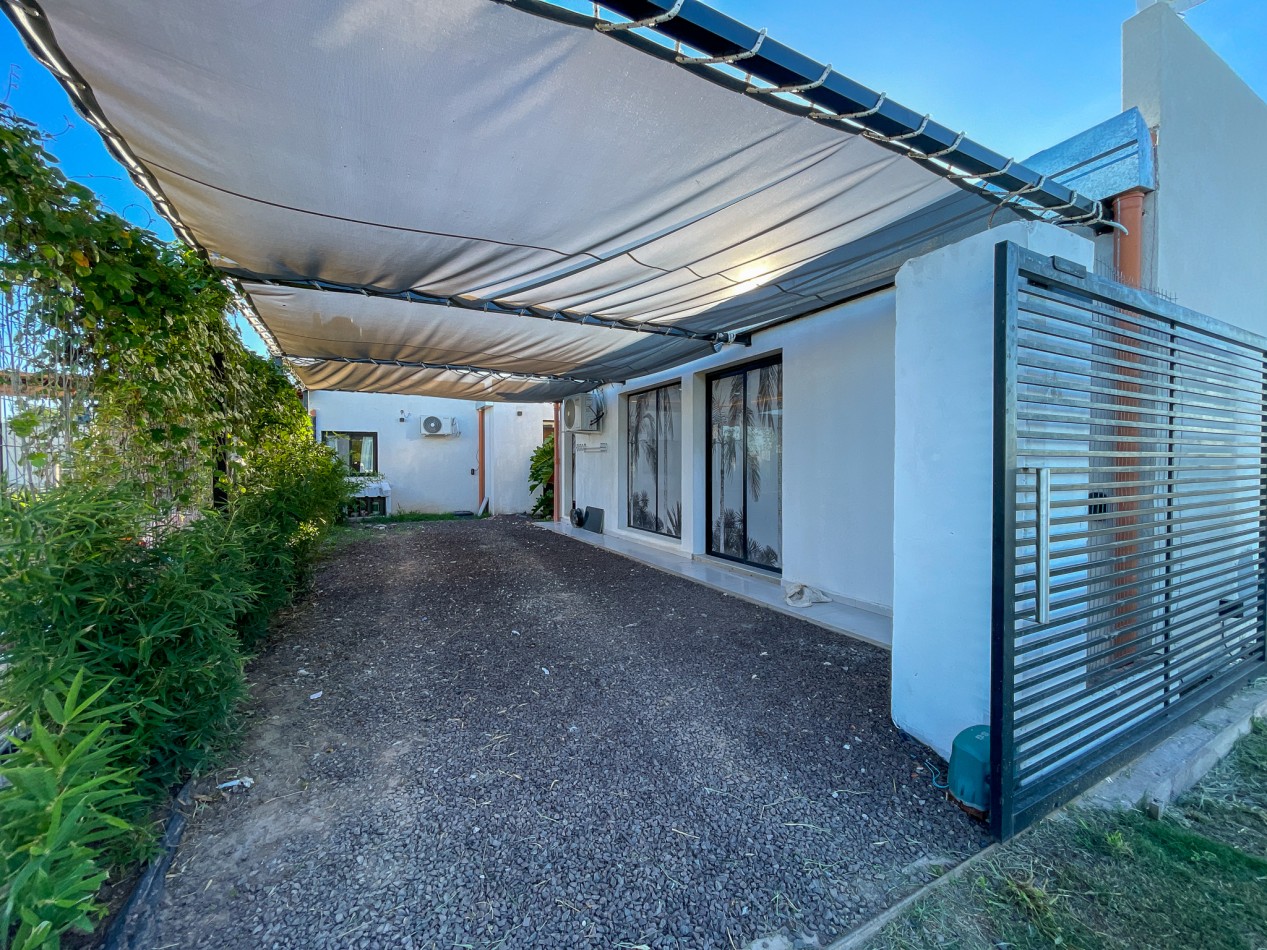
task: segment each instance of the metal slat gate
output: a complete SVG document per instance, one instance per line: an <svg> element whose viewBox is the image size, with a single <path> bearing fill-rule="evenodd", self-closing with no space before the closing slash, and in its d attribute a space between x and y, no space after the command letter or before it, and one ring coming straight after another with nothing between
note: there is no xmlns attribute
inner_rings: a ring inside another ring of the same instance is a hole
<svg viewBox="0 0 1267 950"><path fill-rule="evenodd" d="M1264 555L1267 545L1264 390L1267 341L1127 286L1088 274L1083 267L1000 243L996 260L994 585L991 743L993 832L1008 838L1248 680L1266 673Z"/></svg>

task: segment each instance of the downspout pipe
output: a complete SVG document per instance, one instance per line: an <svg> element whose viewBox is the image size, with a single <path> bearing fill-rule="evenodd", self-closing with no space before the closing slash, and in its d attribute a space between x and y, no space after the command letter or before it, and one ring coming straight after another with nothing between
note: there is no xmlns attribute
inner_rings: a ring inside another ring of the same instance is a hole
<svg viewBox="0 0 1267 950"><path fill-rule="evenodd" d="M553 509L553 521L557 523L561 521L562 478L562 448L563 438L561 414L561 403L557 401L553 403L554 429L554 486Z"/></svg>
<svg viewBox="0 0 1267 950"><path fill-rule="evenodd" d="M1119 195L1112 200L1114 218L1125 230L1114 230L1114 262L1118 277L1122 282L1139 289L1143 286L1143 225L1145 190L1133 189Z"/></svg>
<svg viewBox="0 0 1267 950"><path fill-rule="evenodd" d="M491 503L487 487L487 454L488 448L486 431L487 427L487 413L491 407L486 405L477 407L477 483L478 505L477 515L482 515Z"/></svg>

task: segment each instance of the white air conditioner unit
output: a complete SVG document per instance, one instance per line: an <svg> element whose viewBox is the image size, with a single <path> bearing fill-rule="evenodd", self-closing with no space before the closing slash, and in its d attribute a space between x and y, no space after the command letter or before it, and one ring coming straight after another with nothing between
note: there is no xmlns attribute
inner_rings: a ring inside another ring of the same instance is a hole
<svg viewBox="0 0 1267 950"><path fill-rule="evenodd" d="M602 398L590 392L565 398L563 405L563 422L564 430L570 432L600 432L603 416Z"/></svg>
<svg viewBox="0 0 1267 950"><path fill-rule="evenodd" d="M459 434L458 421L452 417L441 417L432 415L423 417L421 424L421 431L424 436L455 436Z"/></svg>

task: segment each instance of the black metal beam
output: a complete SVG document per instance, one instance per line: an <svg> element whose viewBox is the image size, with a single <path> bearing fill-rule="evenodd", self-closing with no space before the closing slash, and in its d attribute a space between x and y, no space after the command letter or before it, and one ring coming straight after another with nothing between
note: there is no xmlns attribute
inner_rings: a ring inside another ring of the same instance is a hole
<svg viewBox="0 0 1267 950"><path fill-rule="evenodd" d="M735 62L733 67L775 87L816 85L795 93L817 112L838 116L866 113L850 120L823 118L823 123L865 135L915 157L935 155L948 169L927 161L929 169L960 180L983 175L991 187L982 189L1001 199L1012 195L1098 230L1108 230L1101 203L1078 193L854 81L834 70L697 0L685 0L675 14L650 27L662 36L715 58L755 52ZM676 0L605 0L599 5L635 22L666 16L677 6ZM507 4L578 25L587 19L543 0L499 0ZM745 84L709 66L683 62L683 67L735 89ZM631 29L610 32L613 37L652 52ZM769 104L785 106L787 101L764 95Z"/></svg>
<svg viewBox="0 0 1267 950"><path fill-rule="evenodd" d="M548 382L563 382L595 387L624 380L593 379L564 375L530 373L500 370L464 364L386 359L321 356L310 356L286 354L281 359L292 364L332 363L455 372L509 379L521 379Z"/></svg>
<svg viewBox="0 0 1267 950"><path fill-rule="evenodd" d="M700 341L716 345L723 344L751 345L751 335L731 332L703 332L670 325L634 322L534 307L516 307L500 304L492 300L478 300L457 296L439 296L411 290L393 291L365 285L355 285L312 278L265 278L244 271L225 270L242 283L354 295L455 308L470 311L531 318L587 326Z"/></svg>

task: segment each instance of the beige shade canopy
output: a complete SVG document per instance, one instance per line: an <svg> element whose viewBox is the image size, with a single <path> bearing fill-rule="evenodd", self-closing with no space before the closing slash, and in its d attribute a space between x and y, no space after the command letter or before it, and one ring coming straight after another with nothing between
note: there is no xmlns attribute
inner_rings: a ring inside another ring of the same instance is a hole
<svg viewBox="0 0 1267 950"><path fill-rule="evenodd" d="M689 361L765 323L811 313L887 277L914 251L985 225L998 200L963 188L927 163L843 127L777 107L593 29L488 0L198 0L42 0L39 7L3 0L37 54L52 65L186 238L241 284L266 343L311 388L443 395L477 399L547 400Z"/></svg>

